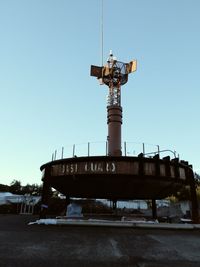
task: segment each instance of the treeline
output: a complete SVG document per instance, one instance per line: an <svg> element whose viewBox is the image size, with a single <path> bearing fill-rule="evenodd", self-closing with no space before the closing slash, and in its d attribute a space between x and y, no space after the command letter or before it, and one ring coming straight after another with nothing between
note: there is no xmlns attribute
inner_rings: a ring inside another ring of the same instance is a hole
<svg viewBox="0 0 200 267"><path fill-rule="evenodd" d="M191 199L190 191L190 187L189 186L185 186L187 187L184 187L175 193L173 196L167 198L169 199L173 202L176 201L174 202L178 201L182 201ZM200 202L200 175L196 173L194 173L195 182L197 197Z"/></svg>
<svg viewBox="0 0 200 267"><path fill-rule="evenodd" d="M35 196L40 196L42 193L42 185L34 184L30 184L28 183L24 186L23 187L20 180L14 180L8 185L0 184L0 192L10 192L14 194L22 195L29 194Z"/></svg>

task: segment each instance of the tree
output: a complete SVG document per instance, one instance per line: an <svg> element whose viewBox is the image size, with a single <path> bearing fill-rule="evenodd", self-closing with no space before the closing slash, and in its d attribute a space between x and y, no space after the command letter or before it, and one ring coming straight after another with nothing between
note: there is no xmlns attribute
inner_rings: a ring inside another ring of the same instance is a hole
<svg viewBox="0 0 200 267"><path fill-rule="evenodd" d="M21 194L22 193L22 189L21 182L18 180L13 180L10 185L10 190L9 191L14 194Z"/></svg>
<svg viewBox="0 0 200 267"><path fill-rule="evenodd" d="M35 196L41 195L42 193L42 185L34 184L26 184L26 185L22 187L22 194L29 194Z"/></svg>
<svg viewBox="0 0 200 267"><path fill-rule="evenodd" d="M10 191L10 187L8 185L0 184L0 192L9 192Z"/></svg>
<svg viewBox="0 0 200 267"><path fill-rule="evenodd" d="M200 175L196 173L194 173L194 176L196 185L200 186L198 185L200 185Z"/></svg>

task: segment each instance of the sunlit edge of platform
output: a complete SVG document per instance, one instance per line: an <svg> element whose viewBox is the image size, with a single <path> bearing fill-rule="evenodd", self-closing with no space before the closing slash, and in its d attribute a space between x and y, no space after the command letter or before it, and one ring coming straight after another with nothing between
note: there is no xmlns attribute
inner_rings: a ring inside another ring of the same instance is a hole
<svg viewBox="0 0 200 267"><path fill-rule="evenodd" d="M36 225L67 226L90 226L101 227L105 227L132 228L151 229L182 230L200 230L200 224L168 223L160 223L156 221L143 222L141 221L128 221L98 220L90 219L86 220L82 219L40 219L33 222L31 222L27 225Z"/></svg>

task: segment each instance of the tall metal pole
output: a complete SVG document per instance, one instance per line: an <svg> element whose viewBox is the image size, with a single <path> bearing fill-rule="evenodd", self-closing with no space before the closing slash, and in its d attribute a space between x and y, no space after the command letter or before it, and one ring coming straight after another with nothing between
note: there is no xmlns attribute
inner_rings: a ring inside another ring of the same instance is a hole
<svg viewBox="0 0 200 267"><path fill-rule="evenodd" d="M113 77L109 82L109 94L108 99L107 114L108 134L108 155L111 156L120 156L122 155L121 142L121 135L122 117L121 96L121 85L119 80L119 82L115 84L114 82L115 78ZM111 50L110 53L108 60L107 59L108 67L111 68L116 60L115 56L114 58ZM116 76L118 75L116 72Z"/></svg>
<svg viewBox="0 0 200 267"><path fill-rule="evenodd" d="M62 147L61 158L62 159L63 159L64 151L64 147Z"/></svg>
<svg viewBox="0 0 200 267"><path fill-rule="evenodd" d="M104 28L103 22L104 23L103 19L104 19L103 15L104 9L104 0L102 0L101 5L101 64L103 67L103 57L104 49L103 51L104 36L103 32Z"/></svg>

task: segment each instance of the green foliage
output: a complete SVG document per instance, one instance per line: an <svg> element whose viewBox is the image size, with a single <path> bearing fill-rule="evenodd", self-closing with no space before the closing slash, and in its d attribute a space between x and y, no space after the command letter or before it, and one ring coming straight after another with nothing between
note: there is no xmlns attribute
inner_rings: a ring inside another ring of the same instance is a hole
<svg viewBox="0 0 200 267"><path fill-rule="evenodd" d="M0 192L9 192L10 188L8 185L0 184Z"/></svg>
<svg viewBox="0 0 200 267"><path fill-rule="evenodd" d="M184 186L186 187L182 187L179 191L175 193L173 197L172 195L172 199L174 196L174 200L177 199L178 201L183 200L187 200L191 199L190 192L190 186ZM196 173L194 173L195 185L196 187L197 197L200 201L200 175Z"/></svg>
<svg viewBox="0 0 200 267"><path fill-rule="evenodd" d="M189 200L190 198L190 187L188 186L186 186L182 188L181 187L180 192L179 190L175 196L179 201L184 200Z"/></svg>
<svg viewBox="0 0 200 267"><path fill-rule="evenodd" d="M196 173L194 173L194 175L195 181L197 186L200 186L200 175Z"/></svg>
<svg viewBox="0 0 200 267"><path fill-rule="evenodd" d="M200 202L200 185L198 186L197 187L196 191L197 193L197 197Z"/></svg>
<svg viewBox="0 0 200 267"><path fill-rule="evenodd" d="M21 182L18 180L13 180L10 185L10 190L9 191L14 194L21 194L21 188L22 190Z"/></svg>
<svg viewBox="0 0 200 267"><path fill-rule="evenodd" d="M29 183L24 186L22 186L20 181L18 180L13 180L10 185L10 186L8 185L0 184L0 192L10 192L14 194L24 195L27 194L35 196L40 196L42 193L42 185L34 184L29 184Z"/></svg>
<svg viewBox="0 0 200 267"><path fill-rule="evenodd" d="M170 201L172 203L177 203L178 201L177 197L176 197L172 195L172 196L167 197L166 199Z"/></svg>
<svg viewBox="0 0 200 267"><path fill-rule="evenodd" d="M38 196L42 194L42 185L32 184L28 184L24 186L23 186L21 191L22 191L23 196L25 194L29 194L34 196Z"/></svg>

